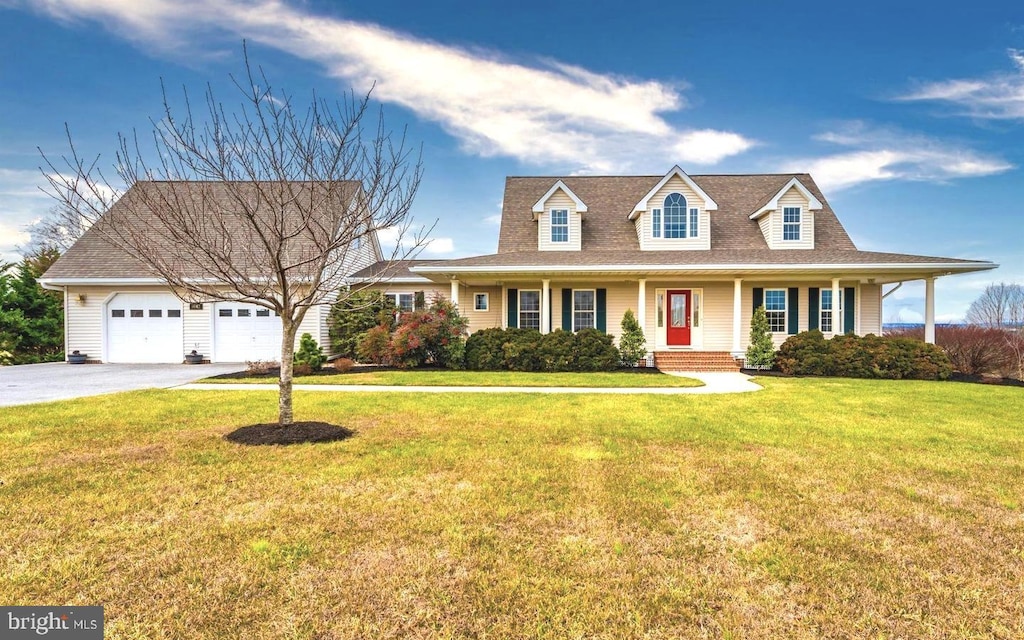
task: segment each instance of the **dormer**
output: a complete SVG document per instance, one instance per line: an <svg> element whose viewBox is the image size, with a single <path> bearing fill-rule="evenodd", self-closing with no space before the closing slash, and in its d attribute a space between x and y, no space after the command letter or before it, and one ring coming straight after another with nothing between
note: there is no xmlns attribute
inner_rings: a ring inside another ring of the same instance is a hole
<svg viewBox="0 0 1024 640"><path fill-rule="evenodd" d="M766 242L771 249L814 249L814 212L822 209L823 205L795 176L763 206L750 215L750 219L758 222Z"/></svg>
<svg viewBox="0 0 1024 640"><path fill-rule="evenodd" d="M710 212L718 209L717 203L679 167L675 166L635 206L627 219L634 221L641 250L651 251L666 250L707 250L711 248L711 236Z"/></svg>
<svg viewBox="0 0 1024 640"><path fill-rule="evenodd" d="M558 180L537 202L532 209L533 217L538 223L538 251L580 251L582 247L581 239L582 233L582 215L587 212L587 205L564 184L563 180Z"/></svg>

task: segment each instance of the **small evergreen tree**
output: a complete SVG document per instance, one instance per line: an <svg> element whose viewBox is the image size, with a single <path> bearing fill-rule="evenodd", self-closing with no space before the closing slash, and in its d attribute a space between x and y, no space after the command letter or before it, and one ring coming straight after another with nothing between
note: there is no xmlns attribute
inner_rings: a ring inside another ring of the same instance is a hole
<svg viewBox="0 0 1024 640"><path fill-rule="evenodd" d="M294 354L294 366L307 365L312 372L319 370L326 359L323 353L322 347L320 347L310 333L303 333L300 339L300 343L299 350Z"/></svg>
<svg viewBox="0 0 1024 640"><path fill-rule="evenodd" d="M760 306L754 312L752 317L749 344L745 356L745 364L746 368L770 369L774 363L775 357L775 350L771 335L770 328L764 307Z"/></svg>
<svg viewBox="0 0 1024 640"><path fill-rule="evenodd" d="M644 333L632 310L626 309L621 324L622 330L619 341L619 347L623 365L631 367L635 367L639 361L646 356L646 345Z"/></svg>
<svg viewBox="0 0 1024 640"><path fill-rule="evenodd" d="M352 293L335 303L331 308L328 321L332 352L342 357L354 359L358 358L357 347L360 339L367 331L379 325L386 325L389 331L394 327L395 304L380 291L361 291Z"/></svg>
<svg viewBox="0 0 1024 640"><path fill-rule="evenodd" d="M61 294L55 292L43 290L36 280L60 255L54 250L44 250L24 258L20 265L0 264L0 353L0 364L20 364L63 360L63 307Z"/></svg>

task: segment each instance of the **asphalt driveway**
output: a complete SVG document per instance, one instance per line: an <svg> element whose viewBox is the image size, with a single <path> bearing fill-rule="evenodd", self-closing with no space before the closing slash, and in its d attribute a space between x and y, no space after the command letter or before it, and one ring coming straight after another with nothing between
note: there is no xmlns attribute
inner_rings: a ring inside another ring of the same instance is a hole
<svg viewBox="0 0 1024 640"><path fill-rule="evenodd" d="M195 365L173 364L94 364L72 365L63 362L0 367L0 406L8 406L67 399L140 389L173 387L214 375L239 371L245 368L244 364L215 364Z"/></svg>

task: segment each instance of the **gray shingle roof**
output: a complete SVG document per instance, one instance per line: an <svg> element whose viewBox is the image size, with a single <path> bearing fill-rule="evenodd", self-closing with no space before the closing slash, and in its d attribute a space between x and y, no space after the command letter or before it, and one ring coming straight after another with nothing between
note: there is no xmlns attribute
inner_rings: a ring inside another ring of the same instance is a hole
<svg viewBox="0 0 1024 640"><path fill-rule="evenodd" d="M530 209L557 180L561 180L589 207L582 224L582 244L584 252L620 250L640 250L634 223L627 218L637 204L664 176L579 176L575 177L507 177L498 249L498 254L535 251L537 247L537 224ZM719 210L710 212L712 252L767 249L767 245L756 222L748 217L795 177L823 203L823 209L814 213L815 246L832 250L853 250L857 249L809 174L766 174L762 175L689 175L719 206Z"/></svg>
<svg viewBox="0 0 1024 640"><path fill-rule="evenodd" d="M103 233L104 226L130 212L134 220L142 219L149 236L143 240L147 250L159 253L169 261L181 261L181 247L188 242L172 236L157 220L154 213L145 203L161 198L181 202L193 219L189 224L199 224L212 238L222 238L224 249L229 255L246 255L251 272L266 262L253 259L252 249L256 240L252 229L240 221L238 198L261 202L260 211L267 218L265 227L274 228L274 215L283 214L288 226L300 227L296 211L295 202L318 197L319 191L308 188L318 183L291 182L237 183L191 181L154 181L136 183L115 203L112 208L48 269L42 278L49 280L84 278L103 278L116 279L158 277L145 263L108 241ZM285 243L286 259L298 259L313 247L329 241L331 223L337 223L335 210L314 219L323 222L324 229L313 230L303 229ZM329 196L331 200L349 200L358 190L358 182L338 182L331 185L341 186ZM181 271L187 276L205 276L201 255L181 266ZM273 195L258 197L256 188L279 191ZM287 203L278 208L271 203Z"/></svg>

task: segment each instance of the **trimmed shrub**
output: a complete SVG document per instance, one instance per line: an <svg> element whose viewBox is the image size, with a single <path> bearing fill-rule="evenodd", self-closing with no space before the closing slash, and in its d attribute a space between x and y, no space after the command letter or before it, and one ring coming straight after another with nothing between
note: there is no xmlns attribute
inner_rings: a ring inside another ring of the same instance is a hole
<svg viewBox="0 0 1024 640"><path fill-rule="evenodd" d="M310 333L303 333L300 339L300 344L299 349L294 355L293 366L307 366L312 371L318 371L326 360L322 349Z"/></svg>
<svg viewBox="0 0 1024 640"><path fill-rule="evenodd" d="M1003 375L1014 368L1016 352L1014 348L1013 339L1014 334L1001 329L983 327L975 325L964 325L950 326L936 326L936 344L946 352L955 370L965 375L974 376L986 374L996 374ZM888 336L924 341L924 327L891 332Z"/></svg>
<svg viewBox="0 0 1024 640"><path fill-rule="evenodd" d="M542 335L538 345L539 370L549 372L561 372L574 370L577 335L563 329L558 329L548 334Z"/></svg>
<svg viewBox="0 0 1024 640"><path fill-rule="evenodd" d="M621 354L614 344L611 336L597 329L584 329L577 332L574 337L573 370L580 371L609 371L617 368L621 359Z"/></svg>
<svg viewBox="0 0 1024 640"><path fill-rule="evenodd" d="M621 332L619 342L619 349L623 366L635 367L640 360L646 357L646 343L643 331L632 310L626 309L621 324Z"/></svg>
<svg viewBox="0 0 1024 640"><path fill-rule="evenodd" d="M380 291L359 291L348 295L332 305L328 319L329 332L331 343L331 352L347 358L358 358L358 341L365 332L379 325L385 325L390 329L394 326L395 304Z"/></svg>
<svg viewBox="0 0 1024 640"><path fill-rule="evenodd" d="M513 328L507 330L507 339L502 346L504 358L504 368L514 371L543 371L543 364L540 355L540 349L542 334L534 329L527 329Z"/></svg>
<svg viewBox="0 0 1024 640"><path fill-rule="evenodd" d="M505 369L515 371L545 372L580 371L600 371L613 370L619 366L621 356L610 335L595 329L587 329L574 333L559 329L547 334L541 334L538 330L517 328L501 329L492 328L478 331L469 338L466 344L466 368L477 370L494 370Z"/></svg>
<svg viewBox="0 0 1024 640"><path fill-rule="evenodd" d="M505 368L504 345L507 339L508 331L498 328L490 328L477 331L468 338L465 347L465 360L467 368L473 370L499 370Z"/></svg>
<svg viewBox="0 0 1024 640"><path fill-rule="evenodd" d="M357 350L358 359L362 362L377 364L389 364L388 359L389 357L388 348L391 336L389 328L383 324L370 329L362 334L358 341Z"/></svg>
<svg viewBox="0 0 1024 640"><path fill-rule="evenodd" d="M949 378L952 373L952 365L941 348L917 340L899 337L882 337L871 335L862 337L850 334L836 336L826 341L820 331L812 330L790 337L780 348L776 360L779 369L785 373L797 375L828 375L863 378L942 380Z"/></svg>
<svg viewBox="0 0 1024 640"><path fill-rule="evenodd" d="M829 354L829 345L821 331L817 330L810 330L789 337L781 346L774 358L775 363L782 372L795 375L816 375L820 376L835 375L834 367ZM748 349L748 359L750 358Z"/></svg>
<svg viewBox="0 0 1024 640"><path fill-rule="evenodd" d="M455 369L464 368L465 346L464 335L468 320L459 316L456 308L451 302L442 298L436 298L426 310L402 314L398 325L392 333L384 323L365 333L358 348L360 358L371 362L405 368L421 366L428 364Z"/></svg>
<svg viewBox="0 0 1024 640"><path fill-rule="evenodd" d="M356 364L351 358L343 357L334 360L332 364L335 370L341 373L346 373L352 370Z"/></svg>

